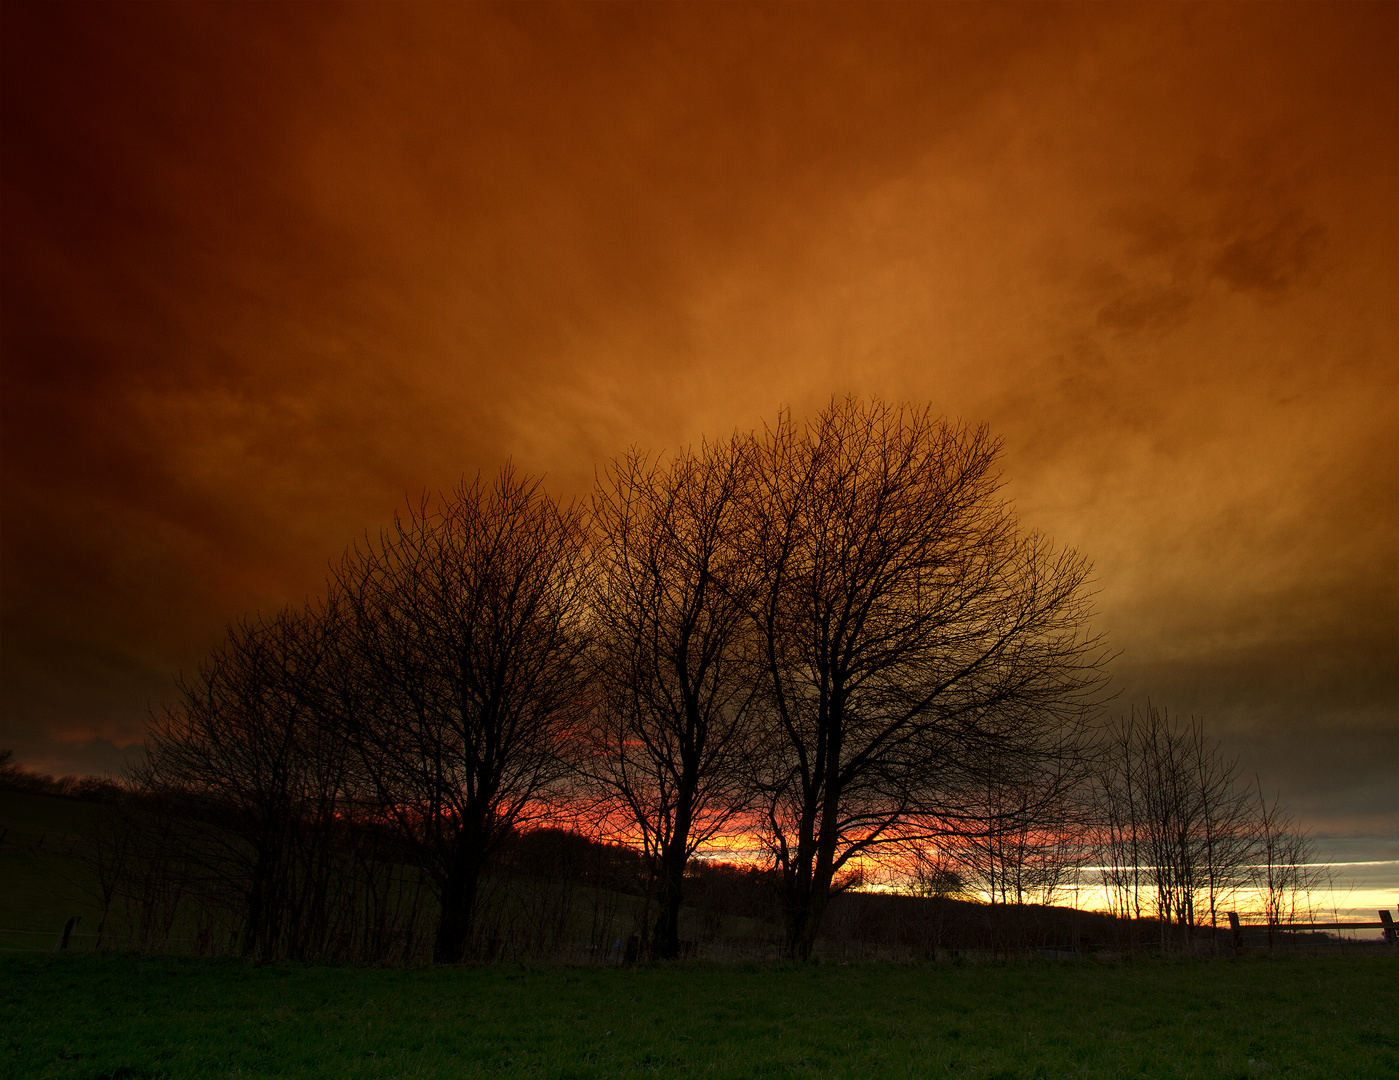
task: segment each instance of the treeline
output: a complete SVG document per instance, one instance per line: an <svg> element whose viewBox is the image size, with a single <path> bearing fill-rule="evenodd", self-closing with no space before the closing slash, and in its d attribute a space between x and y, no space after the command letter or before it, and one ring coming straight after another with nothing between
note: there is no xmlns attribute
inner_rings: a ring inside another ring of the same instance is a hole
<svg viewBox="0 0 1399 1080"><path fill-rule="evenodd" d="M801 427L784 414L772 427L659 459L633 453L605 470L589 503L563 505L511 468L418 505L334 564L325 594L309 605L236 624L152 726L125 835L121 874L142 879L148 921L171 921L191 896L223 914L248 956L388 958L398 942L430 935L436 962L504 955L510 934L578 934L579 899L538 885L559 873L573 832L572 857L598 863L591 877L568 871L592 907L590 950L618 948L616 895L636 895L630 950L665 959L682 955L681 911L697 882L696 853L744 847L766 868L759 876L788 958L808 959L832 898L880 873L933 896L974 890L997 903L1053 900L1102 853L1121 910L1145 906L1189 935L1244 880L1280 818L1250 814L1235 773L1197 728L1179 729L1154 711L1119 722L1104 739L1092 721L1105 683L1105 645L1088 627L1087 561L1021 529L999 491L997 440L919 409L844 400ZM507 915L555 904L557 917Z"/></svg>
<svg viewBox="0 0 1399 1080"><path fill-rule="evenodd" d="M15 762L12 749L0 749L0 789L110 803L120 802L127 790L119 783L106 777L91 775L66 775L58 777L21 766Z"/></svg>

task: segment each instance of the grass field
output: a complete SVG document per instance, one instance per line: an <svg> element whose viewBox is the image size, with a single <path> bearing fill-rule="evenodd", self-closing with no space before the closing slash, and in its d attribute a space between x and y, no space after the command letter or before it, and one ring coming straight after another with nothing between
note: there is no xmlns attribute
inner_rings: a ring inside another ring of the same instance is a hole
<svg viewBox="0 0 1399 1080"><path fill-rule="evenodd" d="M1399 963L1390 958L1285 958L1215 961L1030 962L965 966L669 967L626 969L437 968L412 970L250 965L228 960L158 959L125 955L21 956L0 959L0 1076L108 1080L162 1077L730 1077L1399 1077Z"/></svg>
<svg viewBox="0 0 1399 1080"><path fill-rule="evenodd" d="M80 933L96 928L90 874L73 852L103 808L54 797L0 793L0 930L0 1036L0 1077L108 1080L166 1077L775 1077L1399 1077L1399 957L1252 957L1239 961L1149 959L952 965L779 966L686 964L635 968L438 968L398 970L277 964L258 967L230 960L48 952L68 914L83 915ZM91 948L92 940L74 938L74 950Z"/></svg>

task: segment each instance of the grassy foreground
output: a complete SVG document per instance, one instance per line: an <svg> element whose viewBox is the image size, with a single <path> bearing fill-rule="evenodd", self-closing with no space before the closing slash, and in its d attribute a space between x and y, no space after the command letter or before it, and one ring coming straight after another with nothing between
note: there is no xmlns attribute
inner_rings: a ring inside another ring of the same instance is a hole
<svg viewBox="0 0 1399 1080"><path fill-rule="evenodd" d="M633 969L469 969L379 970L91 955L0 958L0 1076L117 1080L121 1078L269 1076L326 1077L825 1077L1393 1077L1399 1074L1399 963L1392 959L1290 958L1213 961L1031 962L966 966L668 967Z"/></svg>

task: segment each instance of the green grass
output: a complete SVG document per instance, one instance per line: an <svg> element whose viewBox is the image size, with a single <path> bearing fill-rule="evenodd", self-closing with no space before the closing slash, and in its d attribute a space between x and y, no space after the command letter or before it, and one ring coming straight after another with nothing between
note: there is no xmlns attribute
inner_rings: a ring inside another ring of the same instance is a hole
<svg viewBox="0 0 1399 1080"><path fill-rule="evenodd" d="M1395 1026L1399 963L1390 958L1287 958L1217 961L1031 962L964 966L736 967L676 966L633 969L461 969L381 970L91 955L41 957L13 955L0 962L0 1076L41 1078L234 1077L746 1077L1393 1077L1399 1074L1399 1038Z"/></svg>
<svg viewBox="0 0 1399 1080"><path fill-rule="evenodd" d="M671 966L630 970L517 968L381 970L112 955L53 955L48 951L68 914L84 915L80 933L96 928L87 870L71 851L106 808L51 797L0 792L0 928L42 930L50 936L0 938L0 947L44 950L0 953L0 1078L309 1077L923 1077L1399 1077L1399 957L1251 957L1243 961L1025 962L963 966Z"/></svg>

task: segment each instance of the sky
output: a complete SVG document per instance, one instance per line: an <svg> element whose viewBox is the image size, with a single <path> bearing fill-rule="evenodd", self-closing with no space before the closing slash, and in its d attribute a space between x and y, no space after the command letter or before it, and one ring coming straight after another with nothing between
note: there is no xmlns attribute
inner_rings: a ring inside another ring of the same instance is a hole
<svg viewBox="0 0 1399 1080"><path fill-rule="evenodd" d="M1399 5L1391 4L521 4L9 4L0 19L0 742L44 772L120 771L146 723L232 620L319 593L329 561L415 496L512 461L565 499L588 494L597 467L634 446L663 451L816 410L844 394L923 404L1003 437L1003 475L1023 526L1077 549L1095 564L1095 623L1114 647L1112 711L1150 702L1204 721L1243 767L1346 859L1399 859Z"/></svg>

